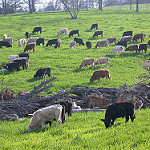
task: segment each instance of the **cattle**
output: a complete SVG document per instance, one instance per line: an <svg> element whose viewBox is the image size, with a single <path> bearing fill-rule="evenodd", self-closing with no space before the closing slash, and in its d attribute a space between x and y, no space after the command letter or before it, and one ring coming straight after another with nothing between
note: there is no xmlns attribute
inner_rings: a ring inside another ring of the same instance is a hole
<svg viewBox="0 0 150 150"><path fill-rule="evenodd" d="M141 33L143 34L138 34L134 35L133 40L132 38L133 43L135 40L137 43L137 40L141 39L141 42L145 39L146 42L146 34Z"/></svg>
<svg viewBox="0 0 150 150"><path fill-rule="evenodd" d="M148 44L150 49L150 40L149 40L147 46Z"/></svg>
<svg viewBox="0 0 150 150"><path fill-rule="evenodd" d="M29 54L27 53L19 53L19 57L27 57L29 60Z"/></svg>
<svg viewBox="0 0 150 150"><path fill-rule="evenodd" d="M78 34L79 37L79 30L73 30L69 33L69 37L73 36L73 34Z"/></svg>
<svg viewBox="0 0 150 150"><path fill-rule="evenodd" d="M147 48L147 44L140 44L139 47L139 53L142 49L142 52L144 50L146 54Z"/></svg>
<svg viewBox="0 0 150 150"><path fill-rule="evenodd" d="M124 50L122 45L119 45L115 46L112 50L112 52L116 52L117 55L119 52L119 55L122 51L123 53L123 49Z"/></svg>
<svg viewBox="0 0 150 150"><path fill-rule="evenodd" d="M51 39L53 40L49 40L46 45L47 48L49 44L51 46L53 45L51 44L56 44L56 43L58 39Z"/></svg>
<svg viewBox="0 0 150 150"><path fill-rule="evenodd" d="M10 63L9 63L3 66L6 70L7 68L9 72L10 70L10 72L15 69L18 71L20 71L20 65L18 63L14 62Z"/></svg>
<svg viewBox="0 0 150 150"><path fill-rule="evenodd" d="M35 43L38 38L36 37L30 37L27 42L27 44L35 42L33 43Z"/></svg>
<svg viewBox="0 0 150 150"><path fill-rule="evenodd" d="M32 32L32 33L36 33L37 31L37 34L40 30L40 35L42 31L42 27L35 27Z"/></svg>
<svg viewBox="0 0 150 150"><path fill-rule="evenodd" d="M23 38L19 40L18 43L18 44L21 48L23 45L26 46L26 40L27 39Z"/></svg>
<svg viewBox="0 0 150 150"><path fill-rule="evenodd" d="M98 27L98 24L96 23L97 24L92 24L91 29L92 31L92 29L96 29L97 31Z"/></svg>
<svg viewBox="0 0 150 150"><path fill-rule="evenodd" d="M60 48L61 42L61 40L59 38L56 42L56 46L55 44L54 48L58 48L56 47Z"/></svg>
<svg viewBox="0 0 150 150"><path fill-rule="evenodd" d="M96 31L93 36L93 39L96 35L98 38L98 35L102 35L100 36L103 37L103 31Z"/></svg>
<svg viewBox="0 0 150 150"><path fill-rule="evenodd" d="M70 43L70 48L73 48L73 46L75 50L76 46L76 41L70 41L69 45Z"/></svg>
<svg viewBox="0 0 150 150"><path fill-rule="evenodd" d="M118 118L123 117L121 118L126 117L126 122L128 122L130 116L131 121L133 122L135 118L135 113L134 104L129 102L119 102L121 103L116 103L112 104L109 106L108 107L106 111L105 118L106 119L101 119L104 123L106 128L111 127L109 126L114 125L114 121Z"/></svg>
<svg viewBox="0 0 150 150"><path fill-rule="evenodd" d="M89 66L87 65L91 65L92 69L94 65L94 58L84 58L79 66L80 70L83 66L83 68Z"/></svg>
<svg viewBox="0 0 150 150"><path fill-rule="evenodd" d="M2 46L11 47L13 46L8 42L6 41L0 41L0 48L2 48Z"/></svg>
<svg viewBox="0 0 150 150"><path fill-rule="evenodd" d="M26 38L30 38L30 36L29 32L26 32L25 34Z"/></svg>
<svg viewBox="0 0 150 150"><path fill-rule="evenodd" d="M7 35L5 33L3 36L3 40L7 38Z"/></svg>
<svg viewBox="0 0 150 150"><path fill-rule="evenodd" d="M115 37L110 37L106 39L109 41L109 45L110 44L114 42L116 45L117 43L117 38Z"/></svg>
<svg viewBox="0 0 150 150"><path fill-rule="evenodd" d="M122 37L125 36L132 36L133 34L132 35L133 31L127 31L125 32L124 32Z"/></svg>
<svg viewBox="0 0 150 150"><path fill-rule="evenodd" d="M65 122L65 109L62 105L56 104L57 105L53 105L40 109L33 113L33 116L28 127L28 131L31 132L33 130L41 128L41 127L44 128L46 127L47 122L53 122L51 121L56 120L57 122L56 126L58 126L60 124Z"/></svg>
<svg viewBox="0 0 150 150"><path fill-rule="evenodd" d="M100 78L102 78L106 77L106 79L110 79L111 81L110 74L110 70L106 69L100 69L102 70L95 71L90 79L90 82L92 82L96 80L99 80L100 82Z"/></svg>
<svg viewBox="0 0 150 150"><path fill-rule="evenodd" d="M132 36L128 35L130 36L125 36L121 37L120 42L131 42L132 38Z"/></svg>
<svg viewBox="0 0 150 150"><path fill-rule="evenodd" d="M117 44L117 45L121 45L127 47L127 42L126 41L122 42L120 40Z"/></svg>
<svg viewBox="0 0 150 150"><path fill-rule="evenodd" d="M125 51L131 51L129 52L133 51L131 52L135 51L138 52L138 45L136 44L134 45L130 45L129 47L125 48Z"/></svg>
<svg viewBox="0 0 150 150"><path fill-rule="evenodd" d="M20 57L17 55L10 55L8 58L10 62L14 62L15 59Z"/></svg>
<svg viewBox="0 0 150 150"><path fill-rule="evenodd" d="M74 38L74 41L77 41L75 42L80 44L78 45L84 45L82 46L86 45L84 44L82 39L80 38Z"/></svg>
<svg viewBox="0 0 150 150"><path fill-rule="evenodd" d="M95 48L100 47L104 47L102 46L109 47L109 41L107 40L100 40L96 43Z"/></svg>
<svg viewBox="0 0 150 150"><path fill-rule="evenodd" d="M29 65L28 57L20 57L16 59L13 61L19 64L19 65L23 67L23 71L25 67L27 70L27 68Z"/></svg>
<svg viewBox="0 0 150 150"><path fill-rule="evenodd" d="M95 68L98 64L100 66L101 63L103 67L103 63L104 65L105 63L108 68L109 58L107 57L99 57L95 63L94 61L94 66Z"/></svg>
<svg viewBox="0 0 150 150"><path fill-rule="evenodd" d="M61 28L57 34L58 35L68 34L68 28L63 28L62 30Z"/></svg>
<svg viewBox="0 0 150 150"><path fill-rule="evenodd" d="M86 43L86 47L90 49L92 46L92 45L91 41L87 41Z"/></svg>
<svg viewBox="0 0 150 150"><path fill-rule="evenodd" d="M11 44L13 44L13 38L12 37L8 37L4 39L3 40L3 41L8 42Z"/></svg>
<svg viewBox="0 0 150 150"><path fill-rule="evenodd" d="M29 43L31 44L27 44L24 50L24 52L28 51L29 49L31 52L32 48L34 53L35 51L35 44Z"/></svg>
<svg viewBox="0 0 150 150"><path fill-rule="evenodd" d="M50 78L51 73L51 69L49 68L42 68L38 69L38 70L34 76L34 78L37 77L43 77L43 75L48 75Z"/></svg>
<svg viewBox="0 0 150 150"><path fill-rule="evenodd" d="M45 42L45 39L43 38L38 38L36 41L36 46L41 44L42 43L44 47Z"/></svg>

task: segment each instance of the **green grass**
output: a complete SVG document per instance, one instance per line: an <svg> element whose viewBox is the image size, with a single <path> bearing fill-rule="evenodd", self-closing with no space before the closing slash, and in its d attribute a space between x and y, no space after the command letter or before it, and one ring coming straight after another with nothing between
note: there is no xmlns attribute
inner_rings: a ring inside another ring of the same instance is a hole
<svg viewBox="0 0 150 150"><path fill-rule="evenodd" d="M24 47L18 47L18 40L25 37L25 31L31 33L35 26L41 26L43 30L42 34L38 33L31 36L37 37L41 37L45 38L46 42L51 39L58 38L62 40L61 48L54 49L53 47L37 46L35 52L29 52L30 56L30 60L29 61L30 65L27 70L15 71L11 72L5 71L4 87L8 86L10 90L15 92L16 95L20 91L30 91L34 89L34 83L37 87L43 80L42 78L33 78L37 70L42 67L51 67L51 77L57 77L57 79L53 81L54 87L41 94L53 94L58 91L63 89L66 90L70 90L71 87L81 87L85 86L92 87L114 87L118 88L127 82L127 86L139 81L137 78L139 75L146 72L140 65L144 60L149 59L149 48L147 53L141 52L136 54L136 53L125 52L119 55L112 53L112 48L116 45L112 44L109 49L109 47L100 48L96 49L94 47L97 41L102 39L106 39L113 36L117 37L117 42L121 38L124 31L132 30L134 35L138 33L146 33L147 37L147 41L142 43L147 43L150 38L150 32L149 28L150 24L149 20L150 16L150 12L142 10L139 14L134 11L123 11L121 14L121 11L112 11L112 13L108 10L101 12L97 10L90 11L80 11L77 19L70 20L70 15L66 12L49 12L29 14L14 14L5 16L1 15L0 18L1 19L0 26L1 27L0 38L2 41L3 34L7 34L8 37L14 37L14 43L12 48L8 48L4 47L0 49L0 65L5 63L9 63L8 57L12 54L18 54L24 51ZM106 56L110 58L108 69L109 69L112 80L101 79L101 81L96 81L90 84L89 80L94 71L107 67L105 65L102 67L97 67L93 69L89 67L83 69L79 69L79 66L83 58L94 58L95 60L99 57L103 57ZM69 49L69 42L74 39L75 36L70 38L66 35L57 36L58 31L63 28L68 28L69 32L75 29L79 29L80 34L80 38L85 42L89 40L92 42L92 49L87 49L86 46L79 46L75 49ZM90 31L91 24L98 23L98 30L104 30L104 37L92 38L95 30ZM2 73L0 79L2 82ZM140 44L140 41L137 43Z"/></svg>
<svg viewBox="0 0 150 150"><path fill-rule="evenodd" d="M77 150L78 149L90 149L94 150L99 149L104 149L109 150L107 149L127 150L131 149L140 150L148 150L150 146L150 133L149 135L150 129L149 123L150 121L150 117L148 117L150 113L150 109L148 107L147 109L137 110L135 112L136 118L133 124L130 119L129 122L125 124L125 118L119 118L115 120L115 124L111 127L106 129L101 119L104 118L105 112L99 112L77 113L73 113L71 117L66 117L66 122L63 124L55 128L56 122L53 123L51 128L48 124L45 129L41 129L28 133L28 126L31 119L25 119L18 121L0 121L0 149L2 150L6 149L9 150L16 149L20 150L29 149L51 149L55 150L64 149L68 150L73 149Z"/></svg>

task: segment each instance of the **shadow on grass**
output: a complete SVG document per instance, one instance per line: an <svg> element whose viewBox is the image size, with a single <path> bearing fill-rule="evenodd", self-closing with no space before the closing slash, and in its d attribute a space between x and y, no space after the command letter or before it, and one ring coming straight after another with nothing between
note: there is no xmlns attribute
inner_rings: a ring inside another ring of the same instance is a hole
<svg viewBox="0 0 150 150"><path fill-rule="evenodd" d="M34 82L39 80L42 79L44 80L43 77L35 77L37 78L32 78L26 81L29 82Z"/></svg>
<svg viewBox="0 0 150 150"><path fill-rule="evenodd" d="M73 72L78 72L90 70L93 70L92 67L88 67L84 68L80 68L82 69L78 68L74 69Z"/></svg>
<svg viewBox="0 0 150 150"><path fill-rule="evenodd" d="M92 32L92 30L85 30L85 32Z"/></svg>

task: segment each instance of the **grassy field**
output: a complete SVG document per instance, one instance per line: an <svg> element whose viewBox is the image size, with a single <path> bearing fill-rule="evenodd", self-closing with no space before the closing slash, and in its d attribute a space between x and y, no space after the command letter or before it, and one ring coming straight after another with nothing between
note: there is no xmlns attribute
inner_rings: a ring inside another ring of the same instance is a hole
<svg viewBox="0 0 150 150"><path fill-rule="evenodd" d="M14 39L13 48L8 48L4 47L0 49L0 64L9 63L8 56L14 54L16 55L24 51L24 47L18 47L18 40L25 37L25 32L32 33L33 28L36 26L41 26L43 30L42 34L38 33L30 36L39 38L41 37L45 38L46 44L49 39L58 38L62 40L61 48L47 47L42 45L36 47L36 50L33 54L33 51L29 52L30 58L29 63L31 64L27 70L15 71L11 72L5 71L4 87L8 86L10 90L14 91L16 95L20 91L31 91L35 85L39 85L43 80L43 78L34 78L34 75L39 68L46 67L51 67L51 77L57 77L57 79L53 82L55 86L48 90L42 94L53 94L58 91L63 89L66 90L70 90L70 87L81 87L85 86L92 87L119 87L126 83L130 85L138 81L137 76L145 72L140 65L143 61L149 59L149 48L147 53L142 52L136 53L125 52L119 55L112 53L112 48L116 45L112 44L110 48L105 47L96 49L94 48L98 40L105 39L109 37L117 37L117 42L121 38L124 31L132 30L134 35L138 33L146 33L147 37L147 41L142 43L147 43L150 38L150 29L149 31L150 21L149 23L150 14L144 11L139 13L129 11L122 13L119 11L118 13L114 12L111 13L108 11L101 12L97 10L90 11L79 11L78 19L70 20L70 15L66 12L49 12L29 14L16 14L4 16L2 15L0 16L1 20L0 25L1 29L0 36L2 41L3 34L7 34L8 37L13 37ZM79 66L83 58L94 58L95 60L99 57L103 57L104 56L109 57L109 64L108 68L110 72L112 80L103 79L99 82L100 81L96 81L90 84L89 80L92 75L94 71L104 68L107 66L100 67L98 66L93 69L90 67L79 69ZM80 37L85 42L89 40L92 42L92 49L87 49L86 46L80 46L78 44L76 49L69 49L69 42L78 36L70 37L67 35L63 35L57 36L58 31L63 28L68 28L69 32L74 29L78 29L80 33ZM98 30L104 30L104 37L93 38L94 30L91 31L90 28L92 23L98 23ZM134 44L136 43L130 43L127 45ZM0 77L2 81L2 73ZM140 41L137 43L140 44Z"/></svg>
<svg viewBox="0 0 150 150"><path fill-rule="evenodd" d="M150 110L148 107L147 109L137 110L135 112L136 118L133 124L130 119L129 122L125 124L125 118L118 118L115 122L114 126L106 129L101 119L104 118L105 112L99 112L77 113L73 113L71 118L66 117L66 122L58 127L55 127L56 123L54 121L51 128L48 124L45 129L42 129L28 133L28 126L31 119L26 119L18 121L0 121L0 150L22 150L29 149L27 150L33 149L62 150L72 150L70 149L79 150L88 149L95 150L108 150L108 149L112 150L116 149L117 150L130 150L128 149L137 150L148 150L150 146L150 128L149 124L150 120L149 113L150 115Z"/></svg>

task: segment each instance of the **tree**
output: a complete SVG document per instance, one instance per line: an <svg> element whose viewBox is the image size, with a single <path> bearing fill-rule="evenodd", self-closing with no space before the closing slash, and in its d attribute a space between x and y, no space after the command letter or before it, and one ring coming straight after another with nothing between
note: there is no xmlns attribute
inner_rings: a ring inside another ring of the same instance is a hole
<svg viewBox="0 0 150 150"><path fill-rule="evenodd" d="M102 10L102 0L99 0L98 2L99 6L99 10L103 11Z"/></svg>
<svg viewBox="0 0 150 150"><path fill-rule="evenodd" d="M138 8L139 0L136 0L136 12L139 12L139 6Z"/></svg>
<svg viewBox="0 0 150 150"><path fill-rule="evenodd" d="M20 5L24 3L20 0L9 0L9 4L10 4L14 11L15 14L17 10L17 8L21 9L23 7Z"/></svg>

